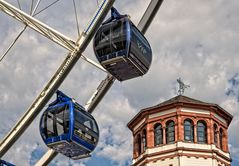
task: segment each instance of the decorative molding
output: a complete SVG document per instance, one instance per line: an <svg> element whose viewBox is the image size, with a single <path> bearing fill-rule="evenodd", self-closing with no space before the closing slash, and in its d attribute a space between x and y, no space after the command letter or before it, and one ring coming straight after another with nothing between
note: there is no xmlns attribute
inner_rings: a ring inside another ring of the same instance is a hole
<svg viewBox="0 0 239 166"><path fill-rule="evenodd" d="M183 107L182 109L181 107L181 112L187 112L192 113L203 114L210 115L210 111L201 109L185 108Z"/></svg>
<svg viewBox="0 0 239 166"><path fill-rule="evenodd" d="M152 154L147 154L147 153L142 155L139 160L137 160L131 165L134 166L138 166L145 165L150 162L156 162L159 160L163 161L163 160L172 158L177 157L184 157L182 156L188 157L192 157L208 159L209 158L214 159L226 165L230 165L231 159L226 156L222 155L223 154L218 155L218 152L213 150L202 150L199 152L204 152L208 154L202 154L194 153L196 154L185 153L185 151L192 151L197 152L199 151L191 148L187 148L179 147L178 148L172 149L154 153ZM162 155L164 154L166 155L162 156L159 155ZM155 156L159 156L161 157L155 157ZM213 153L215 154L217 155L213 155ZM173 152L174 154L171 153ZM152 158L154 159L149 159ZM172 154L169 154L170 153Z"/></svg>
<svg viewBox="0 0 239 166"><path fill-rule="evenodd" d="M144 118L133 128L133 132L134 131L137 129L145 122L146 118Z"/></svg>
<svg viewBox="0 0 239 166"><path fill-rule="evenodd" d="M225 124L227 124L227 121L223 118L217 114L215 113L214 112L214 116L219 120Z"/></svg>
<svg viewBox="0 0 239 166"><path fill-rule="evenodd" d="M171 109L163 111L157 113L151 114L149 115L149 119L155 118L161 116L175 112L176 112L176 108L172 109Z"/></svg>

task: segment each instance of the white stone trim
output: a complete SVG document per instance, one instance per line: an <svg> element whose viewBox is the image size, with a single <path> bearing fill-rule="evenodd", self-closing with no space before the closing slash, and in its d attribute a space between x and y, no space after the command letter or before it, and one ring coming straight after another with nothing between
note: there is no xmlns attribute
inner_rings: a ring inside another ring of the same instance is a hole
<svg viewBox="0 0 239 166"><path fill-rule="evenodd" d="M211 150L215 150L219 152L221 154L229 158L231 158L230 157L229 153L226 153L222 151L213 145L203 144L187 143L183 142L179 142L177 143L171 144L148 149L135 160L133 160L133 164L140 160L143 156L147 154L151 154L168 150L183 147L181 148L185 148L187 149L178 150L173 151L155 156L148 157L147 159L150 160L155 160L156 158L156 161L147 163L146 166L152 166L167 165L173 164L173 166L200 166L201 164L211 166L217 166L218 164L217 160L213 159L213 156L217 156L217 158L224 162L228 164L230 164L230 162L221 157L216 153L210 152ZM173 154L178 153L182 154L183 155L179 157L167 158L163 160L157 160L158 158L175 155ZM146 159L143 159L138 165L142 164ZM201 156L210 156L210 158L199 157ZM202 152L199 150L207 150L209 151ZM191 157L187 157L187 155L194 155ZM191 151L190 149L195 149L195 151ZM201 155L198 157L196 156ZM189 150L187 150L188 147Z"/></svg>
<svg viewBox="0 0 239 166"><path fill-rule="evenodd" d="M201 114L205 114L210 115L210 111L206 110L198 109L186 108L182 108L181 111L182 112L196 113Z"/></svg>
<svg viewBox="0 0 239 166"><path fill-rule="evenodd" d="M149 119L156 118L154 117L158 117L171 113L176 112L176 108L172 109L171 109L164 111L163 111L149 115Z"/></svg>
<svg viewBox="0 0 239 166"><path fill-rule="evenodd" d="M214 115L217 119L226 124L227 124L226 120L217 114L215 113Z"/></svg>
<svg viewBox="0 0 239 166"><path fill-rule="evenodd" d="M146 119L144 118L133 128L133 132L134 131L138 128L144 123Z"/></svg>

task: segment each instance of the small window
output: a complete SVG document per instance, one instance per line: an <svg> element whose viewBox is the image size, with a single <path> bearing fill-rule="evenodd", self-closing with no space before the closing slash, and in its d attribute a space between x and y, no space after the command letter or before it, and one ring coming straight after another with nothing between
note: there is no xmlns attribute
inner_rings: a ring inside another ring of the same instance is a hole
<svg viewBox="0 0 239 166"><path fill-rule="evenodd" d="M138 150L137 148L138 152L138 155L140 155L142 151L141 150L141 138L140 133L137 137L137 146Z"/></svg>
<svg viewBox="0 0 239 166"><path fill-rule="evenodd" d="M175 126L174 121L170 121L166 123L166 138L167 144L172 143L175 141Z"/></svg>
<svg viewBox="0 0 239 166"><path fill-rule="evenodd" d="M223 131L224 130L220 129L219 134L219 138L220 148L223 149Z"/></svg>
<svg viewBox="0 0 239 166"><path fill-rule="evenodd" d="M143 147L143 151L145 151L147 147L147 136L145 128L143 131L142 139Z"/></svg>
<svg viewBox="0 0 239 166"><path fill-rule="evenodd" d="M217 126L218 125L214 124L214 143L217 147L218 143L218 137Z"/></svg>
<svg viewBox="0 0 239 166"><path fill-rule="evenodd" d="M188 119L184 121L184 140L188 142L194 142L194 129L193 122L189 119Z"/></svg>
<svg viewBox="0 0 239 166"><path fill-rule="evenodd" d="M207 129L206 125L204 121L199 121L197 124L197 142L202 143L207 143Z"/></svg>
<svg viewBox="0 0 239 166"><path fill-rule="evenodd" d="M163 144L163 132L162 125L158 123L154 126L154 142L155 146L162 144Z"/></svg>

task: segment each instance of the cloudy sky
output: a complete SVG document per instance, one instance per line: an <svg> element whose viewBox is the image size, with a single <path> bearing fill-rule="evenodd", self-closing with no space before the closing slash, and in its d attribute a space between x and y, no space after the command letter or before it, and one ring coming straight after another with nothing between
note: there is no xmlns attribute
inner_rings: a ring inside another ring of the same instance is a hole
<svg viewBox="0 0 239 166"><path fill-rule="evenodd" d="M132 157L132 141L131 134L126 125L130 120L140 109L158 104L175 96L177 91L176 79L180 77L191 87L185 91L184 95L207 102L217 103L234 116L229 129L229 144L233 166L239 165L239 137L238 133L239 117L239 60L238 56L239 48L239 23L238 19L239 11L239 0L234 0L165 0L146 34L153 50L153 61L149 72L143 77L123 82L116 81L93 114L96 118L100 128L100 141L94 153L92 158L79 161L73 161L61 155L57 156L51 165L55 166L64 165L83 166L87 165L124 166L130 164ZM64 59L68 51L32 30L27 29L13 48L0 64L0 140L7 133L29 106L46 84ZM94 92L101 80L105 78L106 74L80 59L74 68L59 89L73 97L80 103L84 105ZM3 158L17 165L33 165L47 150L38 132L39 116ZM57 4L36 16L36 18L73 39L77 40L77 31L72 1L60 0ZM1 56L24 26L20 23L2 12L0 12L0 37L1 41L0 50ZM122 14L129 14L133 22L137 25L150 0L140 0L134 1L130 0L118 1L114 5ZM83 31L97 6L97 0L76 0L80 30ZM20 0L22 10L29 13L31 5L30 1ZM91 43L85 51L85 55L95 60ZM38 11L54 0L42 0ZM16 0L8 0L11 4L18 6Z"/></svg>

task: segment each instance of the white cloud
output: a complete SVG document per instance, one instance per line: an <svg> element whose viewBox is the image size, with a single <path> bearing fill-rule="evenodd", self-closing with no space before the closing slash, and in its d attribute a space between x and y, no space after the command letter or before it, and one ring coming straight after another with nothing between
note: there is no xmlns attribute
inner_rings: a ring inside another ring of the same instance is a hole
<svg viewBox="0 0 239 166"><path fill-rule="evenodd" d="M234 146L230 144L229 145L229 149L231 153L233 156L232 156L234 160L237 160L238 162L239 154L239 148Z"/></svg>
<svg viewBox="0 0 239 166"><path fill-rule="evenodd" d="M133 117L136 112L135 109L130 106L128 99L120 93L120 91L112 89L111 93L108 94L93 114L96 118L99 123L100 131L100 141L95 152L97 156L105 157L117 163L117 165L125 165L126 162L130 160L132 152L132 141L131 134L129 130L126 126L129 120Z"/></svg>
<svg viewBox="0 0 239 166"><path fill-rule="evenodd" d="M95 153L97 157L107 158L123 166L126 160L130 160L132 156L132 139L130 131L126 127L127 122L142 108L154 105L175 95L177 85L176 80L179 76L191 87L186 90L185 95L205 101L217 103L234 115L229 131L232 156L238 157L238 134L237 130L239 122L239 105L235 96L226 96L225 93L230 85L228 81L238 72L239 64L238 54L239 50L238 43L239 39L238 28L239 30L238 15L239 2L235 0L228 2L214 0L192 1L180 0L182 1L168 0L163 3L146 35L153 49L153 62L148 73L143 77L120 83L116 82L96 109L94 115L100 127L100 141ZM0 137L7 133L25 111L53 74L62 61L68 51L39 35L31 30L27 30L9 54L0 65L0 123ZM73 97L83 105L89 98L106 74L80 60L59 89ZM76 38L76 27L72 5L66 1L62 2L40 14L37 18L72 38ZM7 154L6 159L19 165L19 161L27 165L30 153L34 150L34 145L38 142L42 148L46 150L38 132L38 120L36 120ZM1 13L0 12L0 24L2 44L0 46L0 56L24 25ZM115 6L120 10L130 15L132 20L137 24L149 2L142 0L135 2L128 0L124 1L117 1ZM96 8L96 1L86 2L78 1L77 7L79 11L80 28L81 32ZM70 164L87 165L87 159L82 163L71 161L60 155L54 161L54 165L65 165ZM95 59L91 44L84 54ZM39 7L41 8L50 2L46 1ZM28 10L29 6L23 5L24 10ZM15 152L20 150L20 155ZM17 3L12 0L11 3Z"/></svg>

